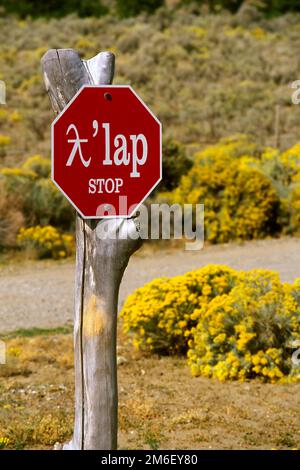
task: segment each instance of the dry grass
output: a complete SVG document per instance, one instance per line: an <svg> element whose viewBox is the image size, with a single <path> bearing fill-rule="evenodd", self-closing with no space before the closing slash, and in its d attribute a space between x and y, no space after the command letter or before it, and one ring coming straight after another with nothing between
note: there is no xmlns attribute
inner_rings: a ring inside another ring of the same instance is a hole
<svg viewBox="0 0 300 470"><path fill-rule="evenodd" d="M288 449L300 447L299 406L300 398L300 384L270 385L258 383L221 383L202 378L191 378L184 359L167 357L146 356L134 351L119 334L119 352L120 359L119 376L119 446L123 449L269 449L273 448ZM0 436L9 438L8 448L19 449L49 449L57 441L64 441L71 437L73 416L73 377L72 338L70 334L63 334L33 331L29 336L10 337L6 340L8 351L8 365L0 365Z"/></svg>

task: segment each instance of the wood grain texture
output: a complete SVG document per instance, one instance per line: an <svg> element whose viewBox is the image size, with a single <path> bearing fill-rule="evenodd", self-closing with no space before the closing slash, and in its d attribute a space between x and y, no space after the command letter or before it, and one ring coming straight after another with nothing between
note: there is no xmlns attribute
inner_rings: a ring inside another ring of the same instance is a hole
<svg viewBox="0 0 300 470"><path fill-rule="evenodd" d="M102 239L97 235L100 221L84 220L77 214L76 227L76 260L74 324L75 376L75 418L73 438L70 443L64 445L62 449L89 450L111 450L117 448L117 420L118 404L117 381L116 345L117 311L119 288L122 278L130 257L141 245L141 240L137 233L137 228L133 219L111 219L105 222L108 230L127 231L127 238ZM55 114L61 111L84 84L111 84L114 72L114 57L112 53L102 52L92 59L85 61L81 60L77 52L71 49L50 50L41 58L45 85ZM135 234L131 238L130 233Z"/></svg>

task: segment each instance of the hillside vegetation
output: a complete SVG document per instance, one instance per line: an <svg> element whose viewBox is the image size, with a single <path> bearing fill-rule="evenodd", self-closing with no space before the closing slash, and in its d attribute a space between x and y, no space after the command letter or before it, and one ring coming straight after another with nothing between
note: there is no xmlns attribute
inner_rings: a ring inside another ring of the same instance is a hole
<svg viewBox="0 0 300 470"><path fill-rule="evenodd" d="M299 77L300 15L295 13L271 19L254 9L242 9L238 13L202 14L193 4L176 9L160 8L152 15L142 14L138 17L123 19L108 14L99 18L79 18L73 15L60 19L19 19L15 17L0 17L0 79L5 81L7 89L7 105L0 107L0 188L0 246L14 245L19 227L49 224L66 231L72 227L73 211L49 182L50 126L53 116L41 77L40 60L48 48L76 48L85 59L93 56L101 50L111 50L117 56L115 84L131 84L163 123L165 146L165 176L163 190L173 190L179 183L181 174L186 173L191 165L187 157L194 161L194 155L223 138L238 134L246 134L258 146L278 145L283 150L292 147L298 141L300 114L300 107L291 103L291 83ZM292 176L287 174L287 183L277 182L278 164L267 169L260 164L259 172L264 174L265 181L258 174L262 187L273 186L267 192L272 211L262 207L262 218L266 209L269 216L261 226L246 231L240 238L254 238L276 233L286 224L290 232L298 231L290 227L291 210L286 214L285 209L296 195L288 190ZM184 200L185 194L192 187L195 195L196 166L181 184L174 198L182 202L208 202L196 197L194 201ZM207 170L206 193L218 197L224 189L210 188L211 173ZM233 229L229 235L217 234L211 237L211 242L237 238ZM279 132L275 138L276 113L279 118ZM231 155L231 159L242 155L243 143L241 149ZM257 166L250 151L250 166ZM223 206L213 212L224 214ZM202 157L195 160L199 163L201 176ZM290 190L295 190L297 179ZM257 200L265 196L257 194ZM218 171L217 166L210 171ZM177 159L180 167L176 168Z"/></svg>
<svg viewBox="0 0 300 470"><path fill-rule="evenodd" d="M50 154L49 125L53 117L42 81L39 60L47 49L69 47L79 50L83 57L89 58L102 50L112 50L117 56L115 83L131 84L159 117L164 125L164 135L176 138L191 148L202 146L234 133L254 134L257 140L269 143L273 142L276 103L281 105L281 116L283 145L287 147L298 139L299 108L291 104L291 82L299 78L300 15L290 14L271 20L266 20L258 14L252 20L247 16L225 13L221 15L198 15L187 8L176 11L162 9L155 15L120 20L114 17L79 19L75 16L47 21L43 19L23 21L11 18L0 18L0 79L5 81L7 88L7 106L0 107L1 145L2 164L15 164L40 151L45 157Z"/></svg>

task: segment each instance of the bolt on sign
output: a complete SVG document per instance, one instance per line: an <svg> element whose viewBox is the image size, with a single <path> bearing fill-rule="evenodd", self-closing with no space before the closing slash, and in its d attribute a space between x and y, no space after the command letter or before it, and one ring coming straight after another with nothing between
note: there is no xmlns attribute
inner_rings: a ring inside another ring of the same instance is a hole
<svg viewBox="0 0 300 470"><path fill-rule="evenodd" d="M55 120L52 125L52 180L75 208L85 218L130 217L162 179L162 147L161 124L130 86L95 86L87 85L82 87Z"/></svg>

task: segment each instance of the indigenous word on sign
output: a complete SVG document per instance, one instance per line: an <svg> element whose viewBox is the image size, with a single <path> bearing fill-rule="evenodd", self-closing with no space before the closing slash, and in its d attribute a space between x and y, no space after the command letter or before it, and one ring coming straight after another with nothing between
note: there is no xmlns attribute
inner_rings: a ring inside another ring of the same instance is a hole
<svg viewBox="0 0 300 470"><path fill-rule="evenodd" d="M134 178L141 177L137 167L145 164L148 154L148 143L146 137L142 134L129 136L130 140L129 145L126 138L123 134L116 134L111 143L110 130L110 123L103 123L102 127L104 130L105 160L101 163L104 165L131 165L130 177ZM75 134L74 138L68 138L68 143L74 144L65 166L71 166L77 154L84 167L89 167L92 157L85 159L81 145L88 142L88 139L81 139L75 124L70 124L66 133L68 136L72 130ZM103 179L89 179L89 191L92 195L97 191L96 187L97 185L99 194L103 192L111 193L115 191L119 193L119 189L123 184L123 178L108 178L107 180ZM93 139L98 133L99 125L98 121L94 120L93 125L94 130ZM138 153L138 143L142 147L141 156ZM114 147L113 160L111 157L111 147Z"/></svg>
<svg viewBox="0 0 300 470"><path fill-rule="evenodd" d="M115 216L130 217L160 181L162 176L161 124L130 86L84 86L56 119L52 125L52 179L81 215L86 218L106 217L97 209L106 205L115 208L114 212ZM127 205L120 204L120 198L127 198Z"/></svg>

